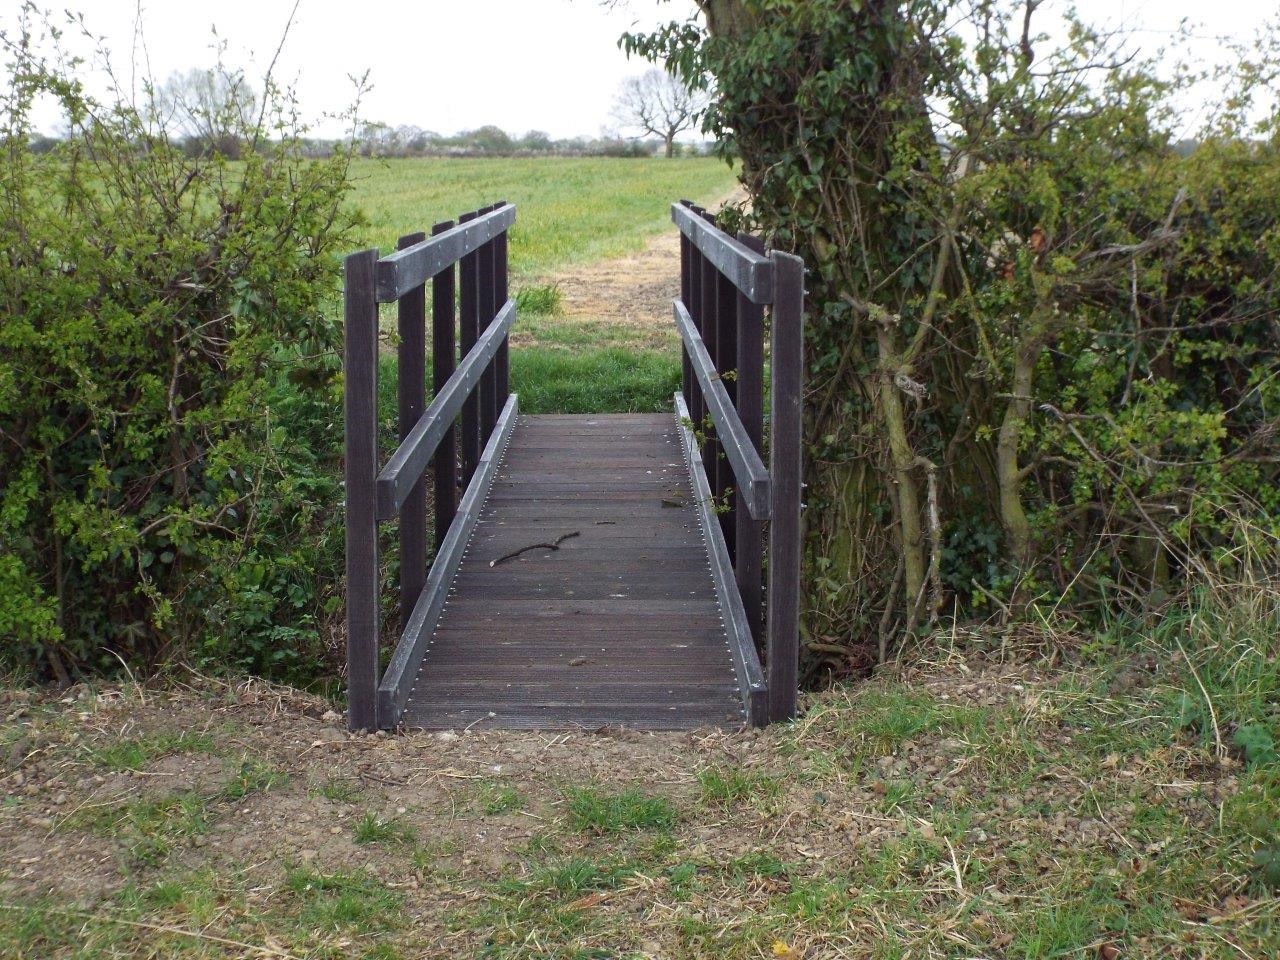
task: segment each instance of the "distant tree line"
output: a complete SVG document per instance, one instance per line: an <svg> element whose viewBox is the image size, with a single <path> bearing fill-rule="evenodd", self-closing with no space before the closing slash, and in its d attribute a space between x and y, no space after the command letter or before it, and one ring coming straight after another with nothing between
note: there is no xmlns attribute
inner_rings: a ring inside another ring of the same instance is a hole
<svg viewBox="0 0 1280 960"><path fill-rule="evenodd" d="M297 145L305 157L324 158L352 148L360 156L384 158L433 157L599 156L633 158L656 156L699 156L708 154L708 146L700 143L666 143L663 138L634 139L612 136L554 139L544 131L532 130L518 137L492 125L445 136L413 125L396 125L372 122L361 125L353 145L348 138L301 138ZM170 135L171 142L190 158L217 153L228 159L241 159L247 146L225 131L192 131ZM49 153L64 138L34 133L28 141L32 153Z"/></svg>
<svg viewBox="0 0 1280 960"><path fill-rule="evenodd" d="M367 121L357 134L357 151L364 156L388 157L439 156L478 157L545 156L591 156L644 157L666 152L666 144L662 138L636 139L611 135L557 139L540 130L531 130L519 137L492 124L450 135L444 135L412 125L393 125ZM686 155L699 155L707 152L704 144L675 144L676 153ZM333 148L333 141L309 141L320 154Z"/></svg>

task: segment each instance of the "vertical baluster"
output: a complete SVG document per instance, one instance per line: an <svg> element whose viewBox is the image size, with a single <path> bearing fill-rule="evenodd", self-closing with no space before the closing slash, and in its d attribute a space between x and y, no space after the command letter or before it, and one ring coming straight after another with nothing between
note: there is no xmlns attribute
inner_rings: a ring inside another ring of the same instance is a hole
<svg viewBox="0 0 1280 960"><path fill-rule="evenodd" d="M495 316L495 257L494 240L489 240L478 249L478 289L480 330L487 330ZM480 400L480 442L482 449L488 441L495 426L498 412L496 398L496 373L494 361L490 361L482 374L478 388ZM485 206L478 212L482 216L493 211L495 206Z"/></svg>
<svg viewBox="0 0 1280 960"><path fill-rule="evenodd" d="M455 300L455 277L456 265L451 265L436 275L432 282L432 356L433 394L437 395L456 369ZM452 426L444 437L434 457L434 500L435 546L438 551L456 514L458 490L457 449L457 430ZM454 226L453 220L434 225L432 235L443 233Z"/></svg>
<svg viewBox="0 0 1280 960"><path fill-rule="evenodd" d="M772 498L770 522L767 645L768 683L771 721L792 719L796 710L799 639L800 569L801 556L802 428L804 265L798 257L776 252L772 256L775 266L771 342L770 470Z"/></svg>
<svg viewBox="0 0 1280 960"><path fill-rule="evenodd" d="M710 269L700 251L689 242L690 251L689 268L689 289L685 305L695 328L701 334L702 327L701 323L702 309L701 301L702 275L705 269ZM690 367L690 393L686 396L694 432L702 430L702 425L706 412L700 384Z"/></svg>
<svg viewBox="0 0 1280 960"><path fill-rule="evenodd" d="M723 375L722 382L730 401L736 409L738 392L737 378L738 300L736 286L724 275L717 271L717 327L716 342L717 370ZM717 474L718 487L714 490L718 502L728 507L720 516L721 526L730 560L736 562L736 525L737 497L726 497L726 492L739 486L730 463L722 457Z"/></svg>
<svg viewBox="0 0 1280 960"><path fill-rule="evenodd" d="M425 408L425 378L426 346L425 284L404 294L397 303L398 346L397 355L398 436L401 443L420 419ZM400 586L399 603L401 624L406 623L426 580L426 479L419 477L401 508L399 528L400 554ZM417 232L400 237L396 248L403 249L425 239L425 233Z"/></svg>
<svg viewBox="0 0 1280 960"><path fill-rule="evenodd" d="M509 270L508 231L504 230L495 240L495 302L498 309L504 307L509 298ZM495 359L497 397L496 406L499 413L503 410L510 393L509 378L509 333L502 341ZM508 202L504 200L499 202L498 207L504 207Z"/></svg>
<svg viewBox="0 0 1280 960"><path fill-rule="evenodd" d="M344 386L347 614L348 722L350 729L371 731L377 728L376 703L379 662L378 528L376 511L378 311L375 289L377 249L352 254L344 261Z"/></svg>
<svg viewBox="0 0 1280 960"><path fill-rule="evenodd" d="M473 252L461 258L459 269L460 343L460 358L464 360L474 347L479 335L478 268L478 252ZM461 448L463 471L462 483L464 487L469 484L477 466L482 448L480 437L481 410L479 397L474 390L463 405L460 419L461 431ZM476 218L478 212L468 212L459 217L459 223L466 223Z"/></svg>
<svg viewBox="0 0 1280 960"><path fill-rule="evenodd" d="M737 293L736 406L748 437L763 456L763 307L753 303L743 294ZM740 492L735 497L736 580L751 631L758 648L762 642L762 523L752 519ZM764 253L764 245L757 238L745 233L738 233L738 240L757 253Z"/></svg>

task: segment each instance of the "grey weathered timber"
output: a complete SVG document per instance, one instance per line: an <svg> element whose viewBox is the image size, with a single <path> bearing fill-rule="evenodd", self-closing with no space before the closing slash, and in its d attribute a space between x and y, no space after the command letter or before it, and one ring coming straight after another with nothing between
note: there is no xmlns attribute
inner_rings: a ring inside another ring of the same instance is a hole
<svg viewBox="0 0 1280 960"><path fill-rule="evenodd" d="M746 508L755 520L770 519L771 503L771 479L756 448L732 404L684 304L677 300L672 302L675 323L689 355L692 368L729 464L732 468Z"/></svg>
<svg viewBox="0 0 1280 960"><path fill-rule="evenodd" d="M702 251L719 272L723 274L754 303L767 304L773 299L773 265L772 261L747 247L703 219L691 208L675 203L672 207L672 220L680 230L698 249Z"/></svg>
<svg viewBox="0 0 1280 960"><path fill-rule="evenodd" d="M753 303L739 292L737 305L736 370L736 407L747 436L758 451L763 449L763 307ZM763 523L751 517L740 490L735 490L735 569L738 588L752 634L758 645L763 642L762 595L762 565ZM746 233L738 233L738 241L758 253L763 253L764 247L760 240Z"/></svg>
<svg viewBox="0 0 1280 960"><path fill-rule="evenodd" d="M433 728L512 727L591 729L607 726L667 729L742 725L746 717L674 415L659 414L521 416L465 552L401 718L405 726Z"/></svg>
<svg viewBox="0 0 1280 960"><path fill-rule="evenodd" d="M433 396L439 395L451 377L456 367L455 266L451 264L433 276L432 282L432 336ZM435 453L433 464L435 548L439 551L455 516L458 497L457 452L457 430L451 421ZM454 222L446 221L433 226L433 235L438 235L452 228Z"/></svg>
<svg viewBox="0 0 1280 960"><path fill-rule="evenodd" d="M436 396L406 438L399 446L377 478L378 519L390 519L395 516L460 411L464 410L467 401L509 331L515 317L515 301L508 301L492 323L458 366L454 374Z"/></svg>
<svg viewBox="0 0 1280 960"><path fill-rule="evenodd" d="M730 648L748 722L755 727L768 724L769 710L767 690L748 616L735 582L735 577L707 477L699 456L696 438L684 423L689 414L683 397L677 393L674 399L684 452L690 471L693 496L708 553L717 596L728 635Z"/></svg>
<svg viewBox="0 0 1280 960"><path fill-rule="evenodd" d="M397 356L398 438L403 441L423 414L425 405L426 321L425 287L420 286L407 292L397 303L398 345ZM413 602L425 582L427 561L426 534L427 515L425 478L420 477L410 490L402 507L399 529L400 549L400 610L402 623L408 618ZM421 241L426 235L420 232L399 237L398 247L402 249Z"/></svg>
<svg viewBox="0 0 1280 960"><path fill-rule="evenodd" d="M508 443L518 420L518 396L512 395L508 400L482 455L477 469L459 506L458 511L432 566L425 586L417 597L378 690L378 723L383 728L390 729L398 723L433 630L444 607L448 589L457 570Z"/></svg>
<svg viewBox="0 0 1280 960"><path fill-rule="evenodd" d="M378 308L373 284L378 250L372 249L350 255L344 261L344 383L348 710L348 724L351 730L372 730L376 728L376 694L379 660L378 534L375 507L375 488L377 468L377 382Z"/></svg>
<svg viewBox="0 0 1280 960"><path fill-rule="evenodd" d="M802 487L802 439L804 264L799 258L775 251L771 256L776 266L774 302L771 321L771 360L770 471L773 507L769 537L769 567L766 656L768 670L770 721L782 721L795 717L798 679Z"/></svg>
<svg viewBox="0 0 1280 960"><path fill-rule="evenodd" d="M445 268L473 252L508 229L515 220L516 209L514 205L505 204L480 217L461 218L457 226L382 258L377 265L377 292L379 302L393 302L410 290L422 285Z"/></svg>

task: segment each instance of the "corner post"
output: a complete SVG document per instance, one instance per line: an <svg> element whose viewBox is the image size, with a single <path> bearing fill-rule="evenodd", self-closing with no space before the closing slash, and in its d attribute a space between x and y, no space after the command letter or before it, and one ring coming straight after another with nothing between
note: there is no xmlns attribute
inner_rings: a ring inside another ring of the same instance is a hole
<svg viewBox="0 0 1280 960"><path fill-rule="evenodd" d="M509 298L509 257L508 246L509 230L503 230L494 241L496 266L495 283L495 308L501 310ZM500 415L510 394L509 375L509 334L503 338L495 359L496 383L497 394L496 409ZM502 207L507 204L507 200L500 200L497 206Z"/></svg>
<svg viewBox="0 0 1280 960"><path fill-rule="evenodd" d="M798 672L801 541L804 266L801 258L774 251L774 300L771 337L771 412L770 471L772 491L766 645L770 720L774 722L792 719L796 713Z"/></svg>
<svg viewBox="0 0 1280 960"><path fill-rule="evenodd" d="M378 250L372 249L349 255L344 262L344 380L347 633L348 723L350 730L377 730L376 704L379 658L378 528L376 511L378 314L375 279Z"/></svg>
<svg viewBox="0 0 1280 960"><path fill-rule="evenodd" d="M694 308L691 302L693 286L692 271L692 261L695 252L687 236L680 230L679 242L680 246L680 298L691 315ZM680 347L682 375L682 394L689 409L693 409L693 397L694 377L687 349L682 342ZM680 204L687 208L692 206L691 201L681 199Z"/></svg>
<svg viewBox="0 0 1280 960"><path fill-rule="evenodd" d="M747 435L758 451L763 451L763 307L753 303L743 293L737 293L736 386L737 409ZM739 489L735 495L735 570L737 583L753 638L759 650L763 642L762 615L762 523L752 519ZM736 238L755 253L764 254L764 244L757 238L743 231Z"/></svg>

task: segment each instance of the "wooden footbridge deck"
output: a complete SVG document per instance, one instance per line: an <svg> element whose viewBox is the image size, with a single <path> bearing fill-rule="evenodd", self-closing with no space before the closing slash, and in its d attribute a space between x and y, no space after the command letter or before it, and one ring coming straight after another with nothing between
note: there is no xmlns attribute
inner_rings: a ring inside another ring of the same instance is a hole
<svg viewBox="0 0 1280 960"><path fill-rule="evenodd" d="M662 729L760 724L793 716L795 707L799 586L802 263L742 235L730 238L703 210L685 202L672 207L681 235L681 296L672 309L683 344L683 384L668 413L525 416L508 388L508 334L516 313L507 291L507 236L516 208L502 202L402 239L395 254L362 251L346 260L346 442L349 725L354 729L421 727L595 728L610 726ZM398 446L384 464L377 441L378 304L398 303ZM399 604L389 608L379 579L381 522L399 519ZM765 432L765 306L771 306L770 430ZM400 636L384 666L380 634L396 627ZM427 314L431 317L432 400L427 404Z"/></svg>

